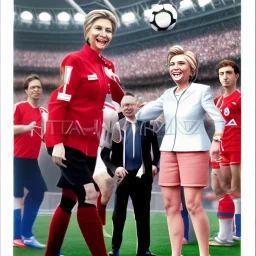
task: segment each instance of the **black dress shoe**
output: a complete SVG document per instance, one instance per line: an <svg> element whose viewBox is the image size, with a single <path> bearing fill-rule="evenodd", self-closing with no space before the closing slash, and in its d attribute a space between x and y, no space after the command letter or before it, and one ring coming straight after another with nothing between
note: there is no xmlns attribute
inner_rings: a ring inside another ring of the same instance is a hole
<svg viewBox="0 0 256 256"><path fill-rule="evenodd" d="M146 253L140 253L136 255L138 256L156 256L158 255L154 254L148 250L149 251L144 252Z"/></svg>
<svg viewBox="0 0 256 256"><path fill-rule="evenodd" d="M116 252L112 251L113 252L109 252L108 255L111 256L120 256L119 251Z"/></svg>

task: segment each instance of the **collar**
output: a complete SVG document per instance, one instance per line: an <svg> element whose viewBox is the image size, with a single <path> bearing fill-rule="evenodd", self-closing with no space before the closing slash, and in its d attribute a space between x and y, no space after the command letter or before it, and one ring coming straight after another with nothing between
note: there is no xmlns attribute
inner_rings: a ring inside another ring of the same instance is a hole
<svg viewBox="0 0 256 256"><path fill-rule="evenodd" d="M82 49L82 51L91 59L95 59L93 60L100 59L100 57L98 53L94 50L87 44L85 44Z"/></svg>
<svg viewBox="0 0 256 256"><path fill-rule="evenodd" d="M136 118L134 121L129 119L130 118L125 117L128 123L129 122L133 124L136 124L137 122Z"/></svg>

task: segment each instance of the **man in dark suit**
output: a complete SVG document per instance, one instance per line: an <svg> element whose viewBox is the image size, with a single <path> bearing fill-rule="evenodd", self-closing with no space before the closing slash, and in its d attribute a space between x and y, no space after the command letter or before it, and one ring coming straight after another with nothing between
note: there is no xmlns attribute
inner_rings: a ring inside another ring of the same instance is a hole
<svg viewBox="0 0 256 256"><path fill-rule="evenodd" d="M121 109L125 117L116 122L113 128L112 135L112 154L110 159L109 150L102 149L101 156L107 168L110 175L112 176L116 175L119 179L117 189L116 189L114 210L112 218L113 222L113 227L112 250L109 255L119 256L119 250L121 246L123 229L125 224L128 199L130 195L133 205L137 229L138 246L137 249L137 256L151 255L156 256L149 251L150 241L150 203L153 177L157 174L157 166L160 156L159 148L156 135L152 130L150 122L143 123L136 121L135 115L137 111L136 98L129 94L124 96L121 103Z"/></svg>

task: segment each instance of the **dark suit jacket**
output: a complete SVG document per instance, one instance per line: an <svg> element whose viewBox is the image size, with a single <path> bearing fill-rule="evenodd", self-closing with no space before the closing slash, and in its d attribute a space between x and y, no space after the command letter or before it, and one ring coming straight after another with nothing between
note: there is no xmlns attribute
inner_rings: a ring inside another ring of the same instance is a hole
<svg viewBox="0 0 256 256"><path fill-rule="evenodd" d="M158 166L157 165L160 158L160 154L158 142L156 133L153 131L153 127L152 122L155 121L147 122L141 122L137 121L137 129L140 129L140 133L142 156L142 161L144 165L145 169L145 174L146 174L152 177L152 165ZM112 135L112 153L110 158L110 149L104 148L101 153L101 157L107 168L109 174L113 177L115 172L116 168L120 167L124 167L123 164L123 137L126 132L127 126L127 118L123 118L114 124ZM152 146L153 156L152 160L151 153L151 145Z"/></svg>

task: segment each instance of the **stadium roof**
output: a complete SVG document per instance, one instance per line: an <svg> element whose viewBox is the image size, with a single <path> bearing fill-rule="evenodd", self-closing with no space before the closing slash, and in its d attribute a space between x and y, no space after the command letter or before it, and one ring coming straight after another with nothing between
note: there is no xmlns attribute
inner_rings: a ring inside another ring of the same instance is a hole
<svg viewBox="0 0 256 256"><path fill-rule="evenodd" d="M205 6L201 6L201 0L166 0L164 1L154 0L66 0L14 0L14 36L15 44L34 43L67 43L79 44L84 42L83 35L83 22L77 22L74 17L77 12L83 13L87 13L92 10L97 9L108 9L115 13L120 21L120 25L113 41L112 46L116 44L126 43L143 38L147 38L162 35L165 33L177 33L181 30L188 29L192 26L201 26L210 22L218 22L225 19L241 17L241 0L210 0ZM178 11L178 20L177 24L173 30L166 32L156 32L152 30L147 19L144 18L144 11L152 8L152 4L163 3L171 3L175 5ZM122 15L130 12L134 13L136 18L134 23L126 24L122 21ZM69 21L59 21L58 16L60 12L65 12L70 15ZM21 13L25 11L30 12L28 16L29 20L22 20ZM51 20L41 21L38 15L43 12L47 20L50 16ZM188 2L193 3L188 7L182 3ZM49 13L47 17L45 13Z"/></svg>

